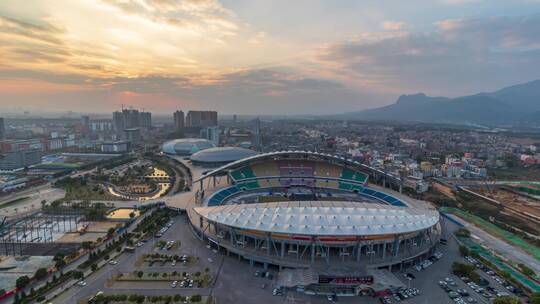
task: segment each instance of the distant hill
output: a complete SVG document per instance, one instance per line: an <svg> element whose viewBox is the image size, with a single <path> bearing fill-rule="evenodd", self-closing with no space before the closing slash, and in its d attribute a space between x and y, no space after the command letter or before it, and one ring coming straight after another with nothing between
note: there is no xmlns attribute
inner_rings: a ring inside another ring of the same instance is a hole
<svg viewBox="0 0 540 304"><path fill-rule="evenodd" d="M446 123L495 125L506 124L513 124L527 122L539 122L540 118L534 115L540 113L540 79L528 83L507 87L495 92L483 93L455 98L439 97L431 97L422 93L410 95L401 95L395 103L384 107L343 114L338 117L344 119L410 121Z"/></svg>

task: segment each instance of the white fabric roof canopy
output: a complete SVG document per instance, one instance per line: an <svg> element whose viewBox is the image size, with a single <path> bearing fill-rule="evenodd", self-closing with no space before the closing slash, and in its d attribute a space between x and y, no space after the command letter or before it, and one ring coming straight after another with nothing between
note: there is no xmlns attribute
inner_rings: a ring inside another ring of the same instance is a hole
<svg viewBox="0 0 540 304"><path fill-rule="evenodd" d="M405 208L379 204L351 202L321 201L295 201L293 202L261 203L255 204L231 205L195 208L196 212L209 220L225 225L243 229L250 229L268 232L307 235L348 235L373 235L396 234L412 232L428 228L436 224L440 220L438 211L431 209Z"/></svg>

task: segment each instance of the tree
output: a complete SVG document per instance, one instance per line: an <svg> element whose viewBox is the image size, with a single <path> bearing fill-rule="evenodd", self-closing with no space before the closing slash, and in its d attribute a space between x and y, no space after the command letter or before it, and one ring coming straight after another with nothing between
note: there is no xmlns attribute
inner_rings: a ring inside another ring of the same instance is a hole
<svg viewBox="0 0 540 304"><path fill-rule="evenodd" d="M83 249L87 250L92 248L92 242L88 241L83 241L81 245Z"/></svg>
<svg viewBox="0 0 540 304"><path fill-rule="evenodd" d="M470 255L470 251L466 246L462 245L460 245L459 248L459 250L462 256L466 256Z"/></svg>
<svg viewBox="0 0 540 304"><path fill-rule="evenodd" d="M460 276L466 276L470 277L471 274L474 273L475 268L473 265L465 264L457 262L454 262L452 265L452 271L455 275Z"/></svg>
<svg viewBox="0 0 540 304"><path fill-rule="evenodd" d="M521 302L518 298L506 296L504 297L496 298L493 302L493 304L520 304Z"/></svg>
<svg viewBox="0 0 540 304"><path fill-rule="evenodd" d="M108 229L107 234L108 237L112 237L114 235L115 229L111 227L111 228Z"/></svg>
<svg viewBox="0 0 540 304"><path fill-rule="evenodd" d="M98 267L99 266L95 263L94 262L91 266L91 270L94 271L96 271Z"/></svg>
<svg viewBox="0 0 540 304"><path fill-rule="evenodd" d="M16 287L19 289L21 289L27 286L30 282L30 278L27 276L25 275L18 278L17 277L16 283Z"/></svg>
<svg viewBox="0 0 540 304"><path fill-rule="evenodd" d="M540 292L536 292L536 293L531 294L530 299L531 304L540 304Z"/></svg>
<svg viewBox="0 0 540 304"><path fill-rule="evenodd" d="M84 273L80 271L74 271L73 273L73 277L76 279L80 280L84 278Z"/></svg>
<svg viewBox="0 0 540 304"><path fill-rule="evenodd" d="M64 262L65 255L62 253L60 252L54 255L56 256L53 257L53 261L55 261L55 264L56 268L59 268L65 265L65 260Z"/></svg>
<svg viewBox="0 0 540 304"><path fill-rule="evenodd" d="M37 269L34 275L34 278L38 280L40 280L46 277L48 273L47 269L43 268L38 268L40 269Z"/></svg>

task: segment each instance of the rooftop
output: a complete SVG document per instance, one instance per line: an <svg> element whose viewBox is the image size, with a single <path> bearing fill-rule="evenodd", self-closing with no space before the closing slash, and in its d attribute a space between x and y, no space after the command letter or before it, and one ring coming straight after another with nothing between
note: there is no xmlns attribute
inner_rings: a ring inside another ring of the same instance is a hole
<svg viewBox="0 0 540 304"><path fill-rule="evenodd" d="M290 202L282 202L206 207L195 208L195 212L212 221L225 225L243 229L251 229L269 232L306 235L329 235L333 236L340 235L379 235L407 233L429 228L439 221L439 212L431 209L405 208L382 204L336 201L292 201Z"/></svg>

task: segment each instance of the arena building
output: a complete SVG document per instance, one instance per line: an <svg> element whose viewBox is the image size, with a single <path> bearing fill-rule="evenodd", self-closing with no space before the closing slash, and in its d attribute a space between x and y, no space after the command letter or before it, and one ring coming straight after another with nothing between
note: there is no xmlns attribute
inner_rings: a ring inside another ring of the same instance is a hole
<svg viewBox="0 0 540 304"><path fill-rule="evenodd" d="M279 285L300 288L307 293L348 295L371 294L400 285L399 280L390 280L392 268L412 264L431 255L439 241L441 233L438 211L424 203L413 200L393 191L368 183L369 175L366 167L357 162L330 155L303 151L283 151L256 155L233 162L206 173L193 182L200 184L196 206L187 211L195 232L222 250L248 260L251 264L260 263L266 267L274 265L280 268Z"/></svg>
<svg viewBox="0 0 540 304"><path fill-rule="evenodd" d="M258 154L257 152L252 150L239 147L215 147L213 148L205 149L192 154L190 159L193 165L207 167L217 167L236 161L249 157L254 156Z"/></svg>
<svg viewBox="0 0 540 304"><path fill-rule="evenodd" d="M188 156L199 151L210 148L212 148L215 146L211 142L205 139L195 138L184 138L182 139L177 139L166 142L162 145L162 152L167 154L172 155Z"/></svg>

